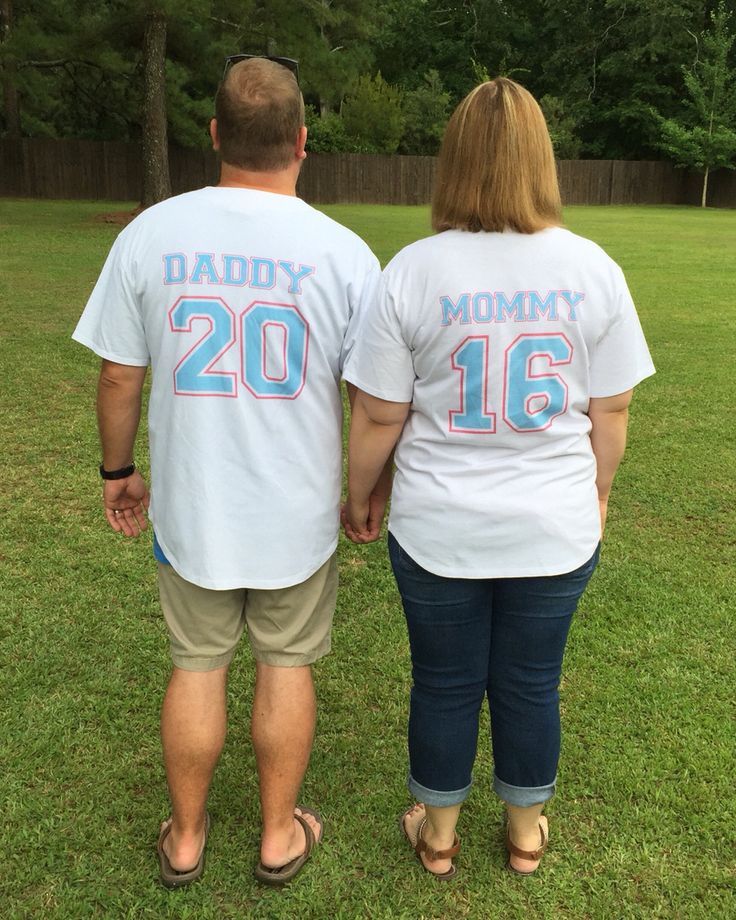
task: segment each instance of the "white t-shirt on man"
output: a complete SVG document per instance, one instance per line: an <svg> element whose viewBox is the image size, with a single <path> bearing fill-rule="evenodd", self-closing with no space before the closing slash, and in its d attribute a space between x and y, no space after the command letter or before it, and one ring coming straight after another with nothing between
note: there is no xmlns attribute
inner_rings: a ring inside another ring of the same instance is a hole
<svg viewBox="0 0 736 920"><path fill-rule="evenodd" d="M294 197L242 188L208 187L170 199L143 212L118 236L73 336L103 358L125 365L153 366L148 422L151 458L151 516L162 553L184 579L209 589L276 588L301 583L333 554L338 536L342 446L342 406L339 383L343 364L354 343L359 313L374 298L381 268L366 244L350 231Z"/></svg>
<svg viewBox="0 0 736 920"><path fill-rule="evenodd" d="M405 247L385 268L381 293L374 308L364 313L356 345L345 367L344 377L373 397L413 404L397 450L389 528L406 552L427 570L445 577L486 578L552 575L573 571L591 556L600 537L595 460L590 444L589 398L620 394L655 372L629 291L620 268L595 244L559 227L532 234L447 231Z"/></svg>

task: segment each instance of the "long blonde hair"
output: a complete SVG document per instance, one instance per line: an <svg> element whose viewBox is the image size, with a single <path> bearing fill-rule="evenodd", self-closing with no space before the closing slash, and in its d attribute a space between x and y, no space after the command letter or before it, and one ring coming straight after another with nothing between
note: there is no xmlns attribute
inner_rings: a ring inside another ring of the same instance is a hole
<svg viewBox="0 0 736 920"><path fill-rule="evenodd" d="M439 156L432 203L432 226L437 233L449 229L460 229L473 232L513 230L528 234L561 223L561 203L554 155L544 116L533 96L524 88L510 79L500 77L479 85L466 96L454 111L447 126Z"/></svg>

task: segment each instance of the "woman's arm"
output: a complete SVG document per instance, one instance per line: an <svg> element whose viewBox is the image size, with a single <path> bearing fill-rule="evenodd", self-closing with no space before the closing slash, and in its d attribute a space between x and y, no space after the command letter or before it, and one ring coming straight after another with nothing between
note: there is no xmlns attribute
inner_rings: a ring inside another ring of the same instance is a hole
<svg viewBox="0 0 736 920"><path fill-rule="evenodd" d="M633 393L633 389L614 396L602 398L590 398L588 414L592 424L590 435L591 443L597 466L596 484L601 516L601 534L605 527L608 500L614 477L624 453L626 444L628 417L628 409Z"/></svg>
<svg viewBox="0 0 736 920"><path fill-rule="evenodd" d="M349 526L362 543L376 538L368 518L375 518L375 514L371 515L370 501L371 495L387 491L384 487L390 480L390 463L394 448L402 431L411 404L386 401L369 395L358 389L353 401L349 448L348 496L343 513Z"/></svg>

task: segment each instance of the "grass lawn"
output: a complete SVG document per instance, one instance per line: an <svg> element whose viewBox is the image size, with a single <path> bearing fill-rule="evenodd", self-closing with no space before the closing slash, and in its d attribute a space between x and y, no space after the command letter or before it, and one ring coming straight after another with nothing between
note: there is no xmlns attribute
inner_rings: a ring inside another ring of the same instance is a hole
<svg viewBox="0 0 736 920"><path fill-rule="evenodd" d="M735 212L672 208L570 208L568 227L601 243L625 269L659 371L634 396L629 450L615 486L602 562L573 623L563 686L563 748L558 795L549 807L553 843L537 877L524 880L503 872L501 806L490 791L491 765L487 744L482 744L475 772L476 785L461 818L461 873L451 886L431 882L400 838L395 819L407 803L405 733L409 669L403 618L382 542L363 549L341 542L341 586L332 654L316 668L321 721L303 799L326 815L325 844L302 877L285 892L263 890L251 879L258 838L257 783L247 730L253 666L246 644L235 659L230 686L230 734L210 797L214 822L204 882L174 894L159 888L154 850L157 826L168 811L157 731L158 711L169 668L164 626L159 613L149 537L125 543L108 529L101 512L93 402L98 360L68 338L118 229L94 219L125 204L0 201L0 300L6 320L0 338L3 373L0 436L5 449L0 492L0 788L4 805L0 825L0 914L1 918L286 918L398 920L568 918L693 920L736 917L734 862L736 843L734 668L734 369L736 365ZM428 233L427 209L337 206L324 209L363 235L385 262L401 245Z"/></svg>

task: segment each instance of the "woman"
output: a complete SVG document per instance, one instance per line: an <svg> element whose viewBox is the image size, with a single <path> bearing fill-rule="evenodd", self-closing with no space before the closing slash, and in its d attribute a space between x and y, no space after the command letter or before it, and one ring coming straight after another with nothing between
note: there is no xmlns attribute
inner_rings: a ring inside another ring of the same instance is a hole
<svg viewBox="0 0 736 920"><path fill-rule="evenodd" d="M448 124L440 155L432 211L434 236L405 247L386 268L380 299L366 315L344 375L356 389L350 443L349 496L343 513L347 534L358 543L375 539L383 469L398 441L389 530L389 550L408 625L413 671L409 726L410 790L419 802L402 816L402 829L427 870L443 881L456 874L452 858L460 850L455 831L461 805L471 789L480 708L487 694L491 718L495 791L506 804L508 868L525 876L535 871L549 838L543 807L554 793L560 742L558 686L570 619L596 565L611 485L625 446L628 407L634 385L655 371L622 272L598 246L561 228L561 209L554 157L543 115L531 94L509 79L499 78L476 87L460 104Z"/></svg>

